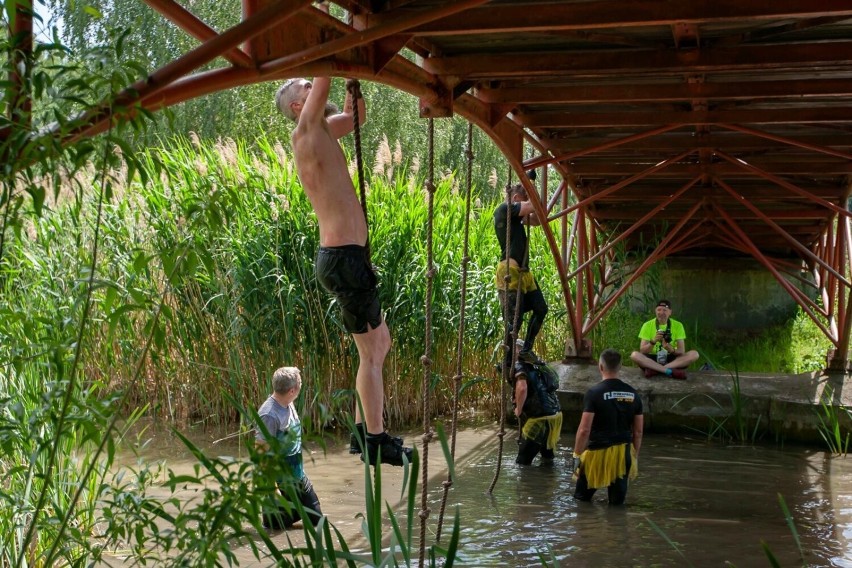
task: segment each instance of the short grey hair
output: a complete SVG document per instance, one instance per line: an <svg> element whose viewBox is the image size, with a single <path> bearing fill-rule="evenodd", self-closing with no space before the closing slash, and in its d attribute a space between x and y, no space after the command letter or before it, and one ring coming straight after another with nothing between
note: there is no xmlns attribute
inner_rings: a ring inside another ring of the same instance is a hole
<svg viewBox="0 0 852 568"><path fill-rule="evenodd" d="M292 389L300 387L301 381L300 370L296 367L281 367L274 372L272 379L272 383L273 391L278 394L285 394Z"/></svg>
<svg viewBox="0 0 852 568"><path fill-rule="evenodd" d="M285 117L293 121L297 121L297 117L290 106L295 99L295 91L291 88L303 79L299 78L293 78L286 81L277 91L275 99L279 111L283 113Z"/></svg>

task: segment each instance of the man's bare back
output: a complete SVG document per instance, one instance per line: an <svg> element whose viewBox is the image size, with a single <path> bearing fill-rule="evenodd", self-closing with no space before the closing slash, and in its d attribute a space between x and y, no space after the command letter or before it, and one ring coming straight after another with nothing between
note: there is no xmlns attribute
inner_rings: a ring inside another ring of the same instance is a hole
<svg viewBox="0 0 852 568"><path fill-rule="evenodd" d="M325 111L330 85L330 78L317 77L308 88L308 93L296 127L292 134L292 145L299 178L318 218L320 230L320 246L329 247L352 244L365 245L367 241L367 225L363 215L352 212L362 210L349 174L345 157L337 139L353 130L351 100L349 96L342 113L326 118Z"/></svg>

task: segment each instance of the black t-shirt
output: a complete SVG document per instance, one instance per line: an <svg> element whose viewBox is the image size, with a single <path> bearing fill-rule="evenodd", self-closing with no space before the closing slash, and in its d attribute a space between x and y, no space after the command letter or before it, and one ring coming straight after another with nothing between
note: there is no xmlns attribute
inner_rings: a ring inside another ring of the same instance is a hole
<svg viewBox="0 0 852 568"><path fill-rule="evenodd" d="M512 203L511 210L511 234L510 257L516 261L521 266L528 266L528 255L527 238L520 214L521 203ZM501 258L498 260L505 260L506 254L506 230L507 204L504 202L496 208L493 216L495 232L501 249Z"/></svg>
<svg viewBox="0 0 852 568"><path fill-rule="evenodd" d="M634 388L619 379L606 379L589 389L585 394L583 411L595 413L588 445L588 449L603 449L617 444L628 443L632 441L632 428L634 416L643 414L643 408L641 398Z"/></svg>

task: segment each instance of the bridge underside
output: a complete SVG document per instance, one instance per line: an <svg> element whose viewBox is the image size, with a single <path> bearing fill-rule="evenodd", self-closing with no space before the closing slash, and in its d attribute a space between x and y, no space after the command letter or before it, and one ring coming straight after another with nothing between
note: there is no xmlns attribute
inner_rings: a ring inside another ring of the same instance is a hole
<svg viewBox="0 0 852 568"><path fill-rule="evenodd" d="M849 296L852 235L847 204L852 183L852 0L725 0L709 3L641 0L621 3L603 1L419 0L336 0L329 15L306 0L242 0L242 22L228 30L214 30L174 0L145 0L148 5L198 40L199 46L105 102L103 109L79 118L64 142L102 132L108 124L107 108L142 106L154 110L234 86L298 76L326 75L356 77L393 86L419 97L421 117L436 118L458 114L475 124L498 145L533 197L537 215L552 221L542 227L558 269L570 324L565 357L588 357L588 334L633 282L657 260L678 255L752 258L770 273L834 343L829 366L848 367L852 303ZM15 112L26 112L29 86L21 77L32 48L32 22L25 5L19 5L13 31L23 39L10 78L20 102ZM522 173L538 168L539 189ZM559 177L558 190L549 193L548 175ZM197 71L210 63L221 64L212 71ZM640 258L634 263L615 262L617 258Z"/></svg>

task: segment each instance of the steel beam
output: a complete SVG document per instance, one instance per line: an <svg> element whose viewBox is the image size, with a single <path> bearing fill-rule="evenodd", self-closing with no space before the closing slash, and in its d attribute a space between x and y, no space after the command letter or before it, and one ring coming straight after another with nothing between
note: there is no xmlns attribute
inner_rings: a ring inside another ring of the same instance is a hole
<svg viewBox="0 0 852 568"><path fill-rule="evenodd" d="M663 161L653 167L649 168L641 173L615 184L602 191L571 206L549 217L547 221L551 221L569 213L575 209L583 207L627 186L640 179L647 177L671 164L679 161L692 153L691 151L687 151Z"/></svg>
<svg viewBox="0 0 852 568"><path fill-rule="evenodd" d="M720 217L725 220L737 237L748 249L754 258L760 262L776 279L779 283L829 339L836 345L837 343L837 337L831 335L830 331L820 320L810 307L803 301L804 297L802 293L798 289L793 286L780 274L748 236L746 232L741 229L733 219L731 219L723 209L717 207L717 211Z"/></svg>
<svg viewBox="0 0 852 568"><path fill-rule="evenodd" d="M740 24L743 20L770 20L788 18L811 18L833 16L852 16L852 7L844 0L821 0L817 3L806 0L776 0L772 2L749 3L732 0L718 0L711 3L700 3L646 0L634 0L611 10L602 10L593 2L570 2L562 3L529 1L501 6L497 14L491 6L480 8L452 18L447 18L413 29L412 33L431 36L531 32L542 31L603 30L632 26L672 26L677 24L726 23ZM376 14L374 18L381 19L382 14Z"/></svg>
<svg viewBox="0 0 852 568"><path fill-rule="evenodd" d="M173 0L143 0L145 3L193 37L203 43L209 41L218 36L216 31ZM251 58L244 50L237 48L232 48L222 53L222 56L234 65L248 67L254 65Z"/></svg>

